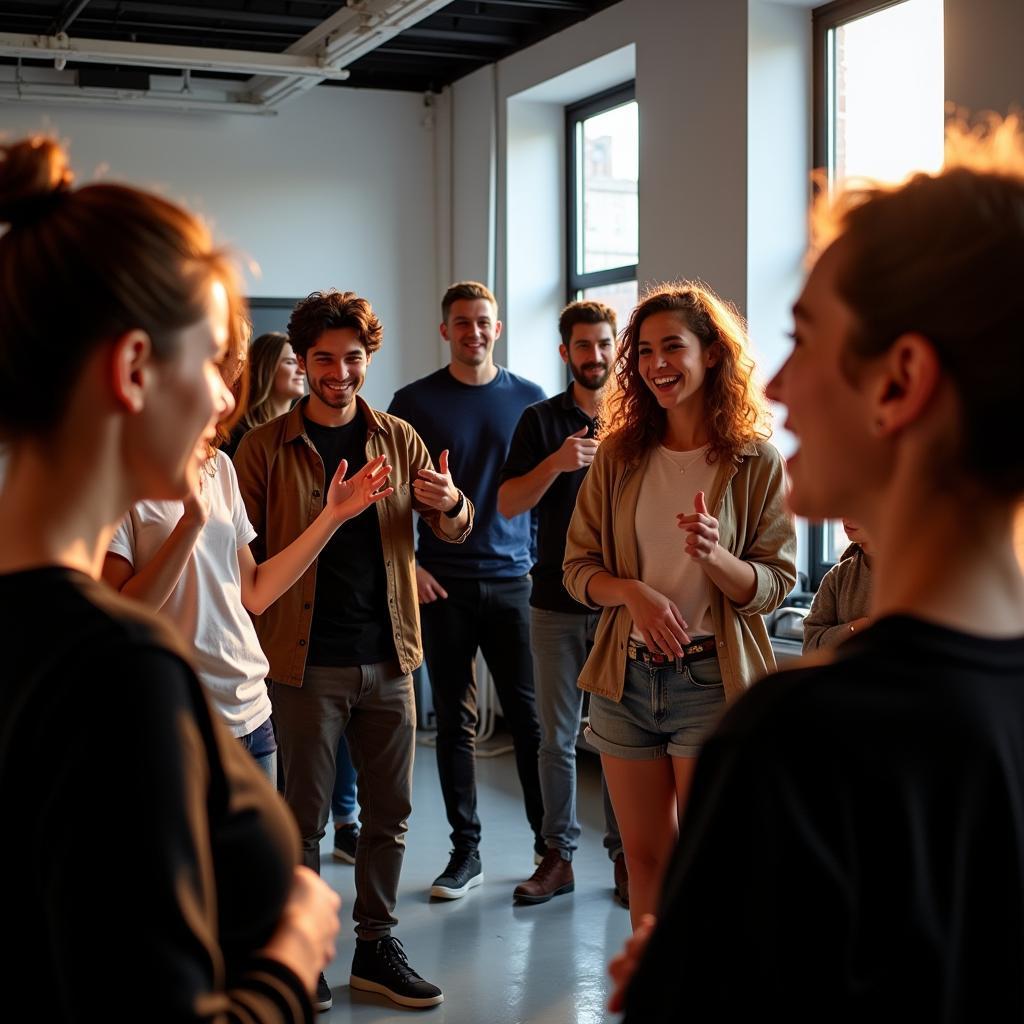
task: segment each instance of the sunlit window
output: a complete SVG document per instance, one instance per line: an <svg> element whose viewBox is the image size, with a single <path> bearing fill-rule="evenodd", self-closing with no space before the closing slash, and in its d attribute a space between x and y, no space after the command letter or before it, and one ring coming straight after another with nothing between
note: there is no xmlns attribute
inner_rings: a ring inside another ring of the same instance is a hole
<svg viewBox="0 0 1024 1024"><path fill-rule="evenodd" d="M638 227L638 109L632 84L602 94L567 108L567 159L569 163L568 228L568 299L592 298L605 302L614 308L623 324L637 299Z"/></svg>
<svg viewBox="0 0 1024 1024"><path fill-rule="evenodd" d="M916 170L937 170L943 158L944 92L943 0L903 0L878 10L858 15L846 9L845 19L824 27L824 44L826 163L830 181L862 176L897 182Z"/></svg>
<svg viewBox="0 0 1024 1024"><path fill-rule="evenodd" d="M600 301L611 307L616 313L618 325L620 330L625 326L630 314L638 301L638 282L634 279L629 281L584 289L575 296L580 299Z"/></svg>

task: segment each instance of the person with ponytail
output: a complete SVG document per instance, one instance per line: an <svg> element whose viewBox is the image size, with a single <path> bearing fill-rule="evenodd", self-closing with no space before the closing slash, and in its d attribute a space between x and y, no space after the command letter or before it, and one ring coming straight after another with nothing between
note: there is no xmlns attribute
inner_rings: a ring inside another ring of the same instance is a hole
<svg viewBox="0 0 1024 1024"><path fill-rule="evenodd" d="M634 310L622 337L616 369L617 385L605 414L601 445L580 490L568 534L564 564L566 589L578 601L601 612L595 642L579 681L591 694L588 741L598 749L621 834L629 876L630 912L634 927L655 908L662 877L677 836L697 753L725 705L776 665L762 616L778 607L795 583L795 530L784 502L785 472L780 455L768 442L766 404L755 383L745 332L737 314L703 284L680 283L649 292Z"/></svg>
<svg viewBox="0 0 1024 1024"><path fill-rule="evenodd" d="M0 502L0 613L6 662L0 694L0 808L5 832L0 865L8 884L4 918L15 943L5 974L4 1007L11 1020L154 1019L281 1024L311 1019L310 991L334 950L339 900L312 872L298 866L299 835L282 801L210 707L183 643L164 621L98 582L109 541L128 509L141 500L180 502L199 491L200 475L220 421L229 420L234 406L221 369L238 352L243 310L234 264L194 216L163 198L122 185L94 184L76 189L62 147L47 138L31 138L0 145L0 334L0 434L9 456Z"/></svg>

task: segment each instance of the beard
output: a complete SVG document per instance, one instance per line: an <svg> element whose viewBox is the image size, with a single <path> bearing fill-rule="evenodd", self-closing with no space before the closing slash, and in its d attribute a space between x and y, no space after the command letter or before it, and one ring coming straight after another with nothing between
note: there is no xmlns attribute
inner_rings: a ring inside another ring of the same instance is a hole
<svg viewBox="0 0 1024 1024"><path fill-rule="evenodd" d="M610 365L594 363L585 363L578 366L570 361L569 365L573 380L586 390L597 391L604 387L610 374ZM601 373L588 375L588 371L601 370Z"/></svg>
<svg viewBox="0 0 1024 1024"><path fill-rule="evenodd" d="M323 386L322 382L309 380L309 389L319 400L323 405L333 409L344 409L353 401L359 386L352 387L341 392L335 392Z"/></svg>

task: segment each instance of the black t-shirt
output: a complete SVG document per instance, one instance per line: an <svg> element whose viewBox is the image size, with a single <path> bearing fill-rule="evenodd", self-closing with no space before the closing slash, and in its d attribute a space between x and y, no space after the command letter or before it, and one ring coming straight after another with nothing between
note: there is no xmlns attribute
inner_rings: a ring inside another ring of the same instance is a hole
<svg viewBox="0 0 1024 1024"><path fill-rule="evenodd" d="M393 659L395 655L378 513L374 505L340 526L318 557L314 605L307 665L340 667L372 664ZM326 427L305 419L305 430L324 463L326 492L341 460L347 459L349 477L366 464L367 422L359 409L350 423L340 427Z"/></svg>
<svg viewBox="0 0 1024 1024"><path fill-rule="evenodd" d="M290 890L299 851L298 833L287 809L242 747L215 717L174 633L156 616L84 575L56 566L0 575L0 631L6 665L0 692L0 871L5 880L4 919L13 950L6 954L3 1001L5 1020L126 1020L139 1016L181 1021L242 1019L279 1022L310 1019L312 1007L300 981L284 966L253 956L273 934Z"/></svg>
<svg viewBox="0 0 1024 1024"><path fill-rule="evenodd" d="M663 891L658 926L628 994L626 1024L766 1019L792 1021L1020 1021L1024 1015L1024 640L984 640L908 617L889 617L842 645L833 664L783 672L757 683L729 712L700 755L681 836Z"/></svg>
<svg viewBox="0 0 1024 1024"><path fill-rule="evenodd" d="M586 614L591 611L573 599L564 588L562 567L567 533L580 487L587 472L586 468L557 475L538 503L537 559L532 570L533 587L530 602L532 606L549 611ZM575 403L571 384L566 392L529 406L522 414L512 439L508 454L499 476L499 485L510 479L525 475L560 447L569 436L586 427L588 438L594 435L595 422Z"/></svg>

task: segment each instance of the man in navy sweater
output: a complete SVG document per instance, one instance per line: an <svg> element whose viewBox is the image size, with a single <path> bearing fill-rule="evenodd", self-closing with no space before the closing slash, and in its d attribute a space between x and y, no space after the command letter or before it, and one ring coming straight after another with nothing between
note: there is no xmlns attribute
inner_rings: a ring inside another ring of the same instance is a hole
<svg viewBox="0 0 1024 1024"><path fill-rule="evenodd" d="M475 527L467 541L458 547L438 544L420 524L417 553L417 575L425 654L438 724L437 761L453 847L448 865L430 888L434 897L458 899L483 881L479 848L481 828L476 806L475 741L478 718L474 666L477 650L481 649L495 683L505 720L511 732L527 818L534 835L534 852L539 856L546 852L542 832L543 805L538 774L539 729L535 705L529 626L530 569L532 565L531 520L529 512L506 519L497 512L499 477L515 428L524 409L546 397L540 387L493 363L493 347L502 330L496 300L488 288L473 281L451 285L442 301L441 335L451 346L449 365L397 391L388 411L412 424L430 450L449 449L449 468L475 506Z"/></svg>

